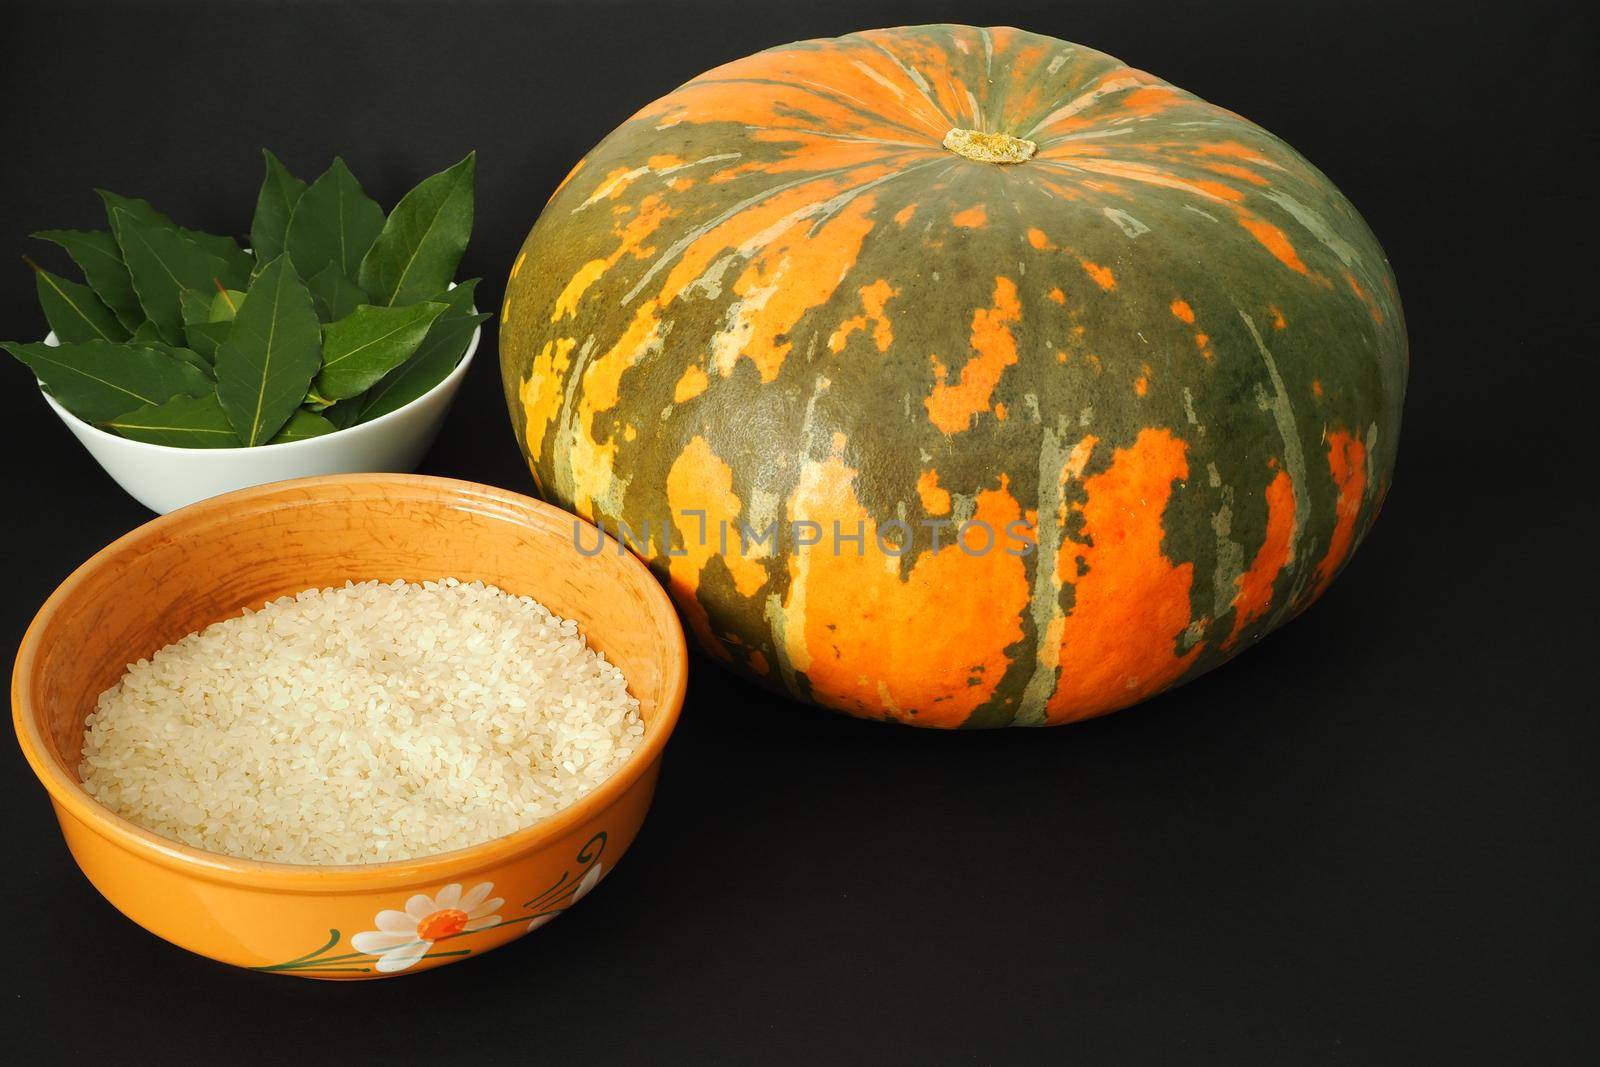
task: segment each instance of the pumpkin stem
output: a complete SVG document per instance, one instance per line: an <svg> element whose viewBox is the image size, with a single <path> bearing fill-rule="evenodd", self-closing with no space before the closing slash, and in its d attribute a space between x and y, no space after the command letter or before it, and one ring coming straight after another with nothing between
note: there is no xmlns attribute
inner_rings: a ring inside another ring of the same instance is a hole
<svg viewBox="0 0 1600 1067"><path fill-rule="evenodd" d="M973 161L1001 164L1014 164L1024 162L1031 158L1037 150L1036 142L1001 133L991 133L953 127L945 136L942 143L944 148Z"/></svg>

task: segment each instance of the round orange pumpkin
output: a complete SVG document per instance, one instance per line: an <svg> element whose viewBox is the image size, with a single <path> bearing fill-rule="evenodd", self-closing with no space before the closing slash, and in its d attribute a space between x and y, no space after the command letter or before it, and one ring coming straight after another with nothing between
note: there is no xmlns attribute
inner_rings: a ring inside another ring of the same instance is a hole
<svg viewBox="0 0 1600 1067"><path fill-rule="evenodd" d="M636 545L666 582L708 654L797 697L855 714L941 727L1060 723L1123 708L1219 664L1301 610L1326 588L1374 520L1394 464L1408 357L1396 286L1380 246L1346 199L1296 151L1244 119L1091 49L1008 28L933 26L874 31L780 47L716 68L644 108L598 145L557 189L514 264L500 327L503 378L515 430L543 494Z"/></svg>

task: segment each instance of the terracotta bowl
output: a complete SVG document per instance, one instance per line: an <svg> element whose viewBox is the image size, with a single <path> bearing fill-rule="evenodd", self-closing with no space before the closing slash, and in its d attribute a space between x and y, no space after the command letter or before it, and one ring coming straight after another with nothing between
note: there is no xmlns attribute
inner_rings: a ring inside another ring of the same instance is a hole
<svg viewBox="0 0 1600 1067"><path fill-rule="evenodd" d="M650 805L664 747L678 717L686 684L686 650L680 623L662 587L636 558L614 548L586 557L574 545L574 517L538 501L486 486L419 475L332 475L261 486L206 500L149 522L102 550L68 577L39 611L22 642L13 677L14 723L23 752L50 795L70 851L89 880L119 910L155 934L192 951L240 967L327 979L356 979L411 973L472 957L536 930L588 892L629 848ZM77 774L85 717L129 663L213 622L280 596L352 580L445 578L484 581L539 600L559 615L578 621L587 640L624 671L647 724L643 745L613 776L575 804L527 829L483 844L411 861L322 867L240 860L178 844L119 818L83 791ZM417 937L405 945L378 935L380 911L388 933L406 916L417 925ZM583 544L592 551L597 533L585 526Z"/></svg>

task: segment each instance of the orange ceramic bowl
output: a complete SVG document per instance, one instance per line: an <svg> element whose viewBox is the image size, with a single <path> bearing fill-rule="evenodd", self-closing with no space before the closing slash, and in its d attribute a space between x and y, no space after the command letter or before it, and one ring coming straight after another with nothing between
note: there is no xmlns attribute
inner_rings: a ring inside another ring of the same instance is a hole
<svg viewBox="0 0 1600 1067"><path fill-rule="evenodd" d="M213 498L157 518L118 540L77 569L44 604L22 642L13 678L14 722L21 746L51 798L69 849L88 878L113 905L148 930L184 948L239 967L328 979L355 979L412 973L475 956L539 928L589 891L629 848L650 804L665 744L679 715L687 680L683 631L668 597L644 565L612 544L588 557L576 546L573 516L518 494L465 482L409 475L338 475L271 484ZM303 866L243 860L194 849L142 829L102 807L81 788L78 773L85 717L127 664L219 619L284 595L352 580L446 578L483 581L538 599L558 615L578 621L588 641L622 669L647 725L641 748L615 774L575 804L522 831L478 845L414 860L351 866ZM592 551L598 533L585 526L582 544Z"/></svg>

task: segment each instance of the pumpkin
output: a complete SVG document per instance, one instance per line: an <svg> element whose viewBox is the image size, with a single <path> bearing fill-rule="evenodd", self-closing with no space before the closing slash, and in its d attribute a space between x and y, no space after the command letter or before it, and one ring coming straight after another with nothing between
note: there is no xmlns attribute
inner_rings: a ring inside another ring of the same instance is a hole
<svg viewBox="0 0 1600 1067"><path fill-rule="evenodd" d="M1409 354L1395 284L1381 248L1349 202L1300 154L1247 120L1089 48L1009 28L924 25L775 47L710 71L640 110L590 152L552 195L512 268L500 329L503 381L514 427L541 493L636 548L668 585L690 629L708 655L795 697L856 715L940 727L1059 724L1124 708L1217 666L1299 612L1326 589L1374 521L1394 465Z"/></svg>

